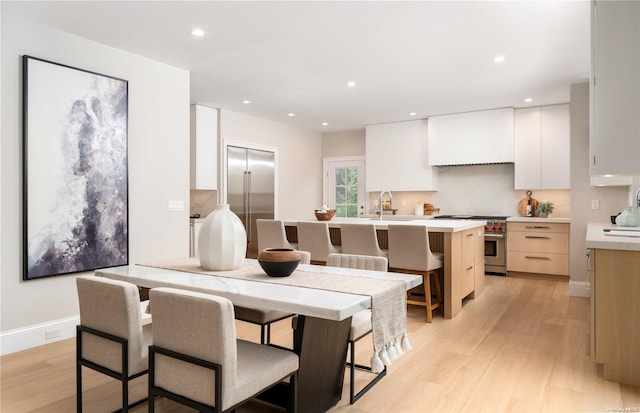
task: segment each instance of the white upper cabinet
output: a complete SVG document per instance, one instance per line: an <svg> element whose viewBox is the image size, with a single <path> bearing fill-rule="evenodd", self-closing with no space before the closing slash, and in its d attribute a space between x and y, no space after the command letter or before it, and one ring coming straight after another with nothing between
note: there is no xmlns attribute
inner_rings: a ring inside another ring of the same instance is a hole
<svg viewBox="0 0 640 413"><path fill-rule="evenodd" d="M218 137L218 110L213 108L199 105L191 105L190 110L190 188L197 190L217 190L217 159Z"/></svg>
<svg viewBox="0 0 640 413"><path fill-rule="evenodd" d="M514 162L514 108L497 109L429 117L428 126L428 143L429 165L436 166L499 163L507 163Z"/></svg>
<svg viewBox="0 0 640 413"><path fill-rule="evenodd" d="M369 192L386 190L395 191L437 190L437 171L428 165L426 121L422 120L410 121L371 125L366 127L366 190Z"/></svg>
<svg viewBox="0 0 640 413"><path fill-rule="evenodd" d="M515 164L514 169L515 189L568 189L570 185L570 113L568 104L520 109L515 110Z"/></svg>
<svg viewBox="0 0 640 413"><path fill-rule="evenodd" d="M609 175L640 175L640 1L597 1L592 3L592 51L590 152L591 176Z"/></svg>

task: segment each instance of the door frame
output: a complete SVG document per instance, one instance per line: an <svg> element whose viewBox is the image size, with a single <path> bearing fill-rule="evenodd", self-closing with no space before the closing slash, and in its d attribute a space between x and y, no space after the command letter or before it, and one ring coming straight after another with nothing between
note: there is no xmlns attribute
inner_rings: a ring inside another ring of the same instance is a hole
<svg viewBox="0 0 640 413"><path fill-rule="evenodd" d="M323 158L323 189L322 187L323 194L322 198L323 200L323 204L327 204L328 196L328 185L329 181L328 177L329 171L329 167L330 163L337 162L347 162L362 161L364 167L362 179L363 190L364 194L364 199L363 201L365 214L369 209L369 205L365 182L364 181L366 178L366 159L364 155L356 155L354 156L350 156L328 157Z"/></svg>
<svg viewBox="0 0 640 413"><path fill-rule="evenodd" d="M278 171L279 167L278 158L278 148L254 143L227 139L223 139L221 161L222 159L222 168L221 181L218 186L220 190L218 197L221 203L226 204L227 203L227 151L228 146L232 146L250 149L272 152L274 153L274 219L278 219Z"/></svg>

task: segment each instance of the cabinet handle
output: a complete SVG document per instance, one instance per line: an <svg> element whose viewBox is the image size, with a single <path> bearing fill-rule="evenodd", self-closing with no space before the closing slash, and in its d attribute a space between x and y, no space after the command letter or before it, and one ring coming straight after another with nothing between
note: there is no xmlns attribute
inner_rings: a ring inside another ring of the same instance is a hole
<svg viewBox="0 0 640 413"><path fill-rule="evenodd" d="M525 256L525 258L530 259L548 260L550 260L550 258L548 257L532 256Z"/></svg>
<svg viewBox="0 0 640 413"><path fill-rule="evenodd" d="M529 226L525 226L525 228L530 229L550 229L550 227L546 226L531 225Z"/></svg>
<svg viewBox="0 0 640 413"><path fill-rule="evenodd" d="M466 237L472 237L475 235L472 233L468 234L466 234Z"/></svg>
<svg viewBox="0 0 640 413"><path fill-rule="evenodd" d="M473 266L470 266L465 269L468 271L470 270L473 269Z"/></svg>
<svg viewBox="0 0 640 413"><path fill-rule="evenodd" d="M525 238L532 239L550 239L550 237L544 236L525 236Z"/></svg>

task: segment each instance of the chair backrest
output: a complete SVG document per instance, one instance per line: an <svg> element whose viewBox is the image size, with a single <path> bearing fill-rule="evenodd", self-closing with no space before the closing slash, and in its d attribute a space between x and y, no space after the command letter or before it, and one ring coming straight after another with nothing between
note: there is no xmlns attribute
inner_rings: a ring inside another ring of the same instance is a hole
<svg viewBox="0 0 640 413"><path fill-rule="evenodd" d="M214 295L163 287L149 290L153 322L153 337L154 345L222 365L222 400L231 400L233 394L237 369L237 358L236 335L233 304L228 299ZM155 362L155 381L156 385L198 401L211 405L215 404L214 391L215 380L210 370L157 355Z"/></svg>
<svg viewBox="0 0 640 413"><path fill-rule="evenodd" d="M331 243L330 235L328 225L326 222L298 222L297 225L298 243L298 247L300 250L309 251L311 254L311 260L325 262L327 256L335 251Z"/></svg>
<svg viewBox="0 0 640 413"><path fill-rule="evenodd" d="M441 267L440 261L432 254L429 243L428 231L425 225L408 225L388 224L388 231L389 257L389 266L393 268L399 268L422 271L427 271Z"/></svg>
<svg viewBox="0 0 640 413"><path fill-rule="evenodd" d="M147 357L148 349L143 343L143 338L139 292L137 286L127 282L94 276L78 276L75 281L78 293L81 325L113 335L128 340L129 356L128 364L130 373L142 371L147 369ZM90 334L82 333L82 357L88 360L118 372L122 372L122 349L118 343Z"/></svg>
<svg viewBox="0 0 640 413"><path fill-rule="evenodd" d="M292 248L292 245L288 242L283 221L270 219L257 219L256 221L258 242L258 251L267 248Z"/></svg>
<svg viewBox="0 0 640 413"><path fill-rule="evenodd" d="M347 254L374 256L382 256L383 253L379 246L376 232L375 225L371 224L341 224L340 226L342 253Z"/></svg>
<svg viewBox="0 0 640 413"><path fill-rule="evenodd" d="M386 257L378 256L369 256L349 254L342 254L334 253L328 255L326 263L327 266L347 268L380 271L386 272L388 268L388 261Z"/></svg>
<svg viewBox="0 0 640 413"><path fill-rule="evenodd" d="M301 257L300 264L310 264L311 260L311 253L307 251L300 251L299 249L298 253L299 252Z"/></svg>

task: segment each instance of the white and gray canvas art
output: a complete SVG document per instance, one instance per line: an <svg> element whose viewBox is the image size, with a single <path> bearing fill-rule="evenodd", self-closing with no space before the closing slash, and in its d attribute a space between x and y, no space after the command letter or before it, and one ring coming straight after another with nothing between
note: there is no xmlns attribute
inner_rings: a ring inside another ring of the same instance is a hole
<svg viewBox="0 0 640 413"><path fill-rule="evenodd" d="M127 264L128 259L127 117L128 105L128 86L126 81L92 73L25 56L24 63L26 67L25 80L25 175L26 279L76 272Z"/></svg>

